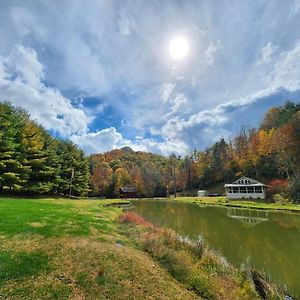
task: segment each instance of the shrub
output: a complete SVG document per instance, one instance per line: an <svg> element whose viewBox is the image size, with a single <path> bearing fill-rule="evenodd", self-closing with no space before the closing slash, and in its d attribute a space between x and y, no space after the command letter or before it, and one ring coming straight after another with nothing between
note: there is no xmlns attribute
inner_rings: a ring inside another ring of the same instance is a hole
<svg viewBox="0 0 300 300"><path fill-rule="evenodd" d="M277 203L283 205L287 204L289 203L289 199L285 197L283 196L285 195L279 194L275 194L273 197L273 198L276 204Z"/></svg>
<svg viewBox="0 0 300 300"><path fill-rule="evenodd" d="M149 222L147 222L144 218L137 214L132 212L127 212L123 214L122 214L119 219L119 222L125 224L130 224L140 225L146 227L151 228L154 226Z"/></svg>
<svg viewBox="0 0 300 300"><path fill-rule="evenodd" d="M209 280L206 276L199 274L198 274L191 279L191 283L190 283L193 290L199 295L206 299L212 299L214 298L212 292L210 291L210 287Z"/></svg>
<svg viewBox="0 0 300 300"><path fill-rule="evenodd" d="M166 248L164 242L164 241L161 236L154 232L146 232L145 234L141 235L140 239L140 243L141 243L144 250L148 252L153 256L158 258L163 256L166 250Z"/></svg>
<svg viewBox="0 0 300 300"><path fill-rule="evenodd" d="M216 254L210 251L211 252L207 252L205 256L202 258L201 262L201 266L205 268L207 270L212 274L225 275L228 268L228 264L227 261Z"/></svg>
<svg viewBox="0 0 300 300"><path fill-rule="evenodd" d="M288 181L285 179L276 179L272 181L268 184L268 189L267 193L268 197L270 200L274 199L274 195L277 194L284 193L287 191L288 187Z"/></svg>
<svg viewBox="0 0 300 300"><path fill-rule="evenodd" d="M190 278L190 273L193 268L193 263L190 256L184 251L176 251L172 249L167 249L164 254L160 259L160 260L172 276L179 281L184 282L182 283L187 283L189 276Z"/></svg>
<svg viewBox="0 0 300 300"><path fill-rule="evenodd" d="M203 257L203 256L207 251L207 245L204 240L201 236L198 236L197 240L193 243L192 251L199 259Z"/></svg>

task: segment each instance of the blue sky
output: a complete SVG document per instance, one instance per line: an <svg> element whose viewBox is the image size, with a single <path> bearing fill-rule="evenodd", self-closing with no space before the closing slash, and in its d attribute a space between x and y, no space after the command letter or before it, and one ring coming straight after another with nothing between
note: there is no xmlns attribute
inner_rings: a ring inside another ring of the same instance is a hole
<svg viewBox="0 0 300 300"><path fill-rule="evenodd" d="M59 137L71 139L88 153L101 152L125 146L166 155L173 153L184 155L196 148L204 149L222 136L228 140L242 127L253 127L258 125L269 107L283 104L286 100L299 101L300 97L300 0L220 1L199 0L179 1L155 0L151 1L101 0L72 1L66 0L37 1L23 0L0 0L0 101L8 100L28 110L33 118ZM182 37L187 41L189 49L185 58L177 61L169 55L169 44L175 37Z"/></svg>

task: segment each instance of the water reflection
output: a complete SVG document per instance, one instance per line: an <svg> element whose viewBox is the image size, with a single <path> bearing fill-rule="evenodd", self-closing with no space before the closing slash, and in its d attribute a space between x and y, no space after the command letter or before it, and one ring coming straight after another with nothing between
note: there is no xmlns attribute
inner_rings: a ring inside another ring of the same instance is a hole
<svg viewBox="0 0 300 300"><path fill-rule="evenodd" d="M240 221L246 225L251 227L257 225L261 223L269 220L267 211L254 210L250 209L231 208L227 208L227 215L228 217L236 219Z"/></svg>
<svg viewBox="0 0 300 300"><path fill-rule="evenodd" d="M177 203L170 201L144 200L137 200L134 204L138 213L142 215L148 220L156 224L166 226L172 228L180 234L185 235L192 239L196 239L200 234L209 243L210 247L216 249L231 262L237 265L244 264L249 266L253 266L267 273L275 281L282 284L285 284L300 297L300 286L299 282L300 274L300 216L298 215L275 212L216 207L201 207L195 204Z"/></svg>

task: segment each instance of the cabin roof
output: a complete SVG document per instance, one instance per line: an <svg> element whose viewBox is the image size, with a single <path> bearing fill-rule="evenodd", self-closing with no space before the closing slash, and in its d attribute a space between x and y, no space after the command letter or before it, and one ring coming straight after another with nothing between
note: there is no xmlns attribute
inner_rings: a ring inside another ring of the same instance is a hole
<svg viewBox="0 0 300 300"><path fill-rule="evenodd" d="M127 186L125 187L121 187L120 190L121 191L125 193L135 193L136 191L135 187L131 186Z"/></svg>
<svg viewBox="0 0 300 300"><path fill-rule="evenodd" d="M243 176L238 179L231 184L225 184L224 187L229 187L246 186L265 186L264 184L258 181L248 177Z"/></svg>

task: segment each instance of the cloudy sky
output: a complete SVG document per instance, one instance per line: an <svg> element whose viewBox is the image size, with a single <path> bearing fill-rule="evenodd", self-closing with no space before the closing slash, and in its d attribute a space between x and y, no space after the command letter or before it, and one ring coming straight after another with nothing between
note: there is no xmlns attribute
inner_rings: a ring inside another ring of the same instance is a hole
<svg viewBox="0 0 300 300"><path fill-rule="evenodd" d="M269 107L282 104L287 100L300 101L300 0L250 0L246 1L174 0L71 0L0 0L0 101L10 100L15 104L28 110L33 118L56 136L71 139L88 153L101 152L128 145L136 150L145 150L167 155L171 153L186 154L196 148L203 149L221 137L228 138L236 133L242 126L249 127L257 126ZM178 38L185 41L185 57L179 60L170 55L170 43Z"/></svg>

